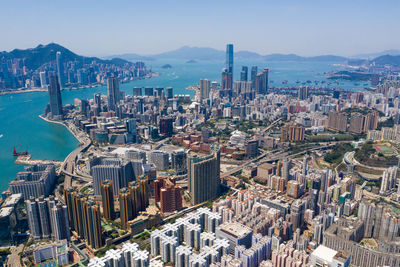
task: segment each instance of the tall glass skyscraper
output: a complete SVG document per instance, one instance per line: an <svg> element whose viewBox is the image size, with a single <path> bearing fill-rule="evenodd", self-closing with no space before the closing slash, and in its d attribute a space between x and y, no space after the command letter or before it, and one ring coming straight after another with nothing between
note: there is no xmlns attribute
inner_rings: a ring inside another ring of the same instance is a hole
<svg viewBox="0 0 400 267"><path fill-rule="evenodd" d="M115 110L120 98L119 83L119 82L117 77L109 77L107 83L107 89L108 109L116 111Z"/></svg>
<svg viewBox="0 0 400 267"><path fill-rule="evenodd" d="M60 51L59 50L56 54L57 72L58 77L59 81L59 82L61 89L65 86L64 68L62 57L62 55Z"/></svg>
<svg viewBox="0 0 400 267"><path fill-rule="evenodd" d="M61 120L62 118L63 113L62 106L62 102L60 88L58 77L56 75L52 75L50 78L50 84L48 88L49 97L50 103L50 110L52 119L56 119Z"/></svg>
<svg viewBox="0 0 400 267"><path fill-rule="evenodd" d="M228 71L228 72L233 74L234 54L233 56L233 44L227 44L226 51L226 67Z"/></svg>

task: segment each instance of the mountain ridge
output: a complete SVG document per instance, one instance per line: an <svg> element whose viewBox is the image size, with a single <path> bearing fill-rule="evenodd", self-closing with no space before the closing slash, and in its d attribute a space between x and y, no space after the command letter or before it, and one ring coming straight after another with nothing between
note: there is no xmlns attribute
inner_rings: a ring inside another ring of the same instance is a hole
<svg viewBox="0 0 400 267"><path fill-rule="evenodd" d="M199 47L183 46L183 47L173 50L161 53L149 55L141 55L133 53L128 53L111 56L104 58L119 57L127 60L138 59L142 59L146 58L147 60L168 59L195 60L221 60L225 59L225 51L219 50L213 48L207 47ZM285 54L277 53L265 55L260 54L255 52L244 50L239 51L235 52L235 58L240 59L255 59L269 61L333 61L344 62L349 58L333 55L323 55L308 57L301 56L294 54Z"/></svg>
<svg viewBox="0 0 400 267"><path fill-rule="evenodd" d="M61 52L64 60L69 61L77 61L81 63L88 63L94 61L100 62L106 64L114 64L120 66L126 64L132 64L131 62L121 58L103 59L96 57L88 57L79 55L75 53L63 46L56 43L50 43L46 45L40 44L34 48L22 49L14 49L9 52L5 51L0 52L0 58L11 59L15 58L20 59L25 58L26 60L25 64L27 68L34 70L47 63L56 60L56 54L59 50Z"/></svg>

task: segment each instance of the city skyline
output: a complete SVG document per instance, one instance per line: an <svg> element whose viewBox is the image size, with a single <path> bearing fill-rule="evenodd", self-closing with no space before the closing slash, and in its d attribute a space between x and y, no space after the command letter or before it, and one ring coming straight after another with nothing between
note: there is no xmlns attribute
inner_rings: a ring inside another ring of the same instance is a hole
<svg viewBox="0 0 400 267"><path fill-rule="evenodd" d="M337 0L334 4L315 1L304 1L300 4L293 1L282 3L275 1L253 1L244 5L234 1L190 3L178 1L171 3L158 2L149 4L135 1L131 2L121 1L111 7L111 16L109 6L103 3L79 3L79 9L70 1L66 3L48 3L44 1L32 3L24 0L24 4L3 3L2 8L6 11L0 20L3 25L9 25L3 33L1 50L9 51L15 48L24 49L52 42L60 43L81 54L103 56L125 53L133 53L148 55L173 50L186 45L219 49L227 43L234 43L236 51L247 50L262 54L281 53L293 53L305 56L328 54L351 56L361 53L371 53L400 47L400 38L395 35L398 18L396 14L400 7L398 1L387 1L378 3L374 1L353 1L349 3ZM15 20L15 13L25 19ZM103 20L105 15L113 20Z"/></svg>

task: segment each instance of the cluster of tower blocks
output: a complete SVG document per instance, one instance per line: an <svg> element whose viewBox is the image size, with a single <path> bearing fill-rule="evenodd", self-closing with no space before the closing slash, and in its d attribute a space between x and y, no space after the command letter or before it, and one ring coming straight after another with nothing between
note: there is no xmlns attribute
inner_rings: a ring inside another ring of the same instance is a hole
<svg viewBox="0 0 400 267"><path fill-rule="evenodd" d="M230 253L230 242L225 239L217 239L215 235L216 229L221 222L221 216L217 213L212 212L206 208L200 208L195 212L189 213L186 217L177 219L175 223L165 225L162 230L156 230L151 233L151 255L161 255L163 262L171 262L178 266L191 266L195 267L200 266L207 266L212 263L220 261L222 256ZM198 254L192 253L195 251L199 252Z"/></svg>

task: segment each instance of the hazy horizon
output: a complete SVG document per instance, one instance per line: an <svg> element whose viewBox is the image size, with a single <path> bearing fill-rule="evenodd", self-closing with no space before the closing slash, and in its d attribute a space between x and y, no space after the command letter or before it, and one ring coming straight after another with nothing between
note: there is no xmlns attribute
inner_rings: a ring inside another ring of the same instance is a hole
<svg viewBox="0 0 400 267"><path fill-rule="evenodd" d="M105 57L106 56L133 53L141 55L152 55L177 49L184 46L213 48L219 50L224 50L227 43L233 43L236 51L250 51L264 55L277 53L307 56L326 55L351 56L367 53L373 53L400 48L400 37L398 33L400 1L390 0L386 1L356 0L350 2L341 0L332 2L306 0L300 1L255 0L246 2L221 0L216 2L208 0L197 2L176 0L168 1L115 1L111 3L104 1L76 1L56 2L44 0L32 1L6 1L1 4L3 12L0 21L2 28L0 51L9 51L16 48L20 49L33 48L40 44L57 43L81 55Z"/></svg>

